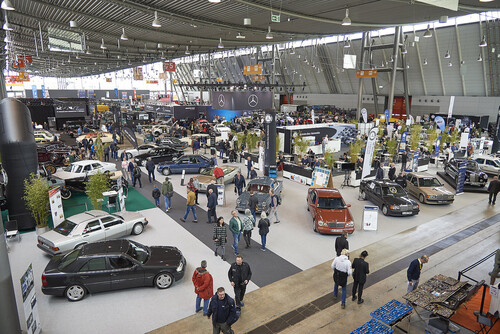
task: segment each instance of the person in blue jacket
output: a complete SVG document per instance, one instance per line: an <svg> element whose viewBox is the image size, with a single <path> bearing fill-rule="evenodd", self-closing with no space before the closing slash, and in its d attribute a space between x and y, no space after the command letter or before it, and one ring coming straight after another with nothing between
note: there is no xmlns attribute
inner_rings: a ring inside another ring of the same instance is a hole
<svg viewBox="0 0 500 334"><path fill-rule="evenodd" d="M420 258L416 259L411 262L407 271L407 275L408 283L407 293L408 293L416 289L417 289L419 281L421 270L423 266L423 264L427 263L429 261L429 257L426 255L422 255Z"/></svg>
<svg viewBox="0 0 500 334"><path fill-rule="evenodd" d="M225 293L225 289L223 287L219 287L216 294L211 298L207 315L208 319L212 316L213 333L220 333L221 331L225 334L233 333L231 327L238 319L235 306L235 302L230 296Z"/></svg>

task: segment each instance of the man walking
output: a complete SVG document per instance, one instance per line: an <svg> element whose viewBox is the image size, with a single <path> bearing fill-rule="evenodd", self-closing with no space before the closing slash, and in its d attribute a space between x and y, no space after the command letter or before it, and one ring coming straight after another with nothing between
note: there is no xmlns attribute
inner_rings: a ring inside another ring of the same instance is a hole
<svg viewBox="0 0 500 334"><path fill-rule="evenodd" d="M160 206L160 202L159 199L161 194L159 189L158 188L156 184L155 183L152 193L152 197L154 198L156 207L158 207Z"/></svg>
<svg viewBox="0 0 500 334"><path fill-rule="evenodd" d="M383 180L384 178L384 172L383 168L384 164L382 163L381 162L378 168L376 168L376 180Z"/></svg>
<svg viewBox="0 0 500 334"><path fill-rule="evenodd" d="M128 167L128 171L130 174L131 181L135 186L134 175L134 170L135 162L134 164L135 159L133 158L132 157L129 161Z"/></svg>
<svg viewBox="0 0 500 334"><path fill-rule="evenodd" d="M366 281L366 275L369 274L369 264L365 260L368 255L368 253L365 249L361 254L359 258L354 259L352 266L353 271L354 269L353 275L354 283L353 281L352 296L352 301L355 301L357 296L358 304L362 304L364 301L362 298L363 288ZM356 296L356 292L359 294Z"/></svg>
<svg viewBox="0 0 500 334"><path fill-rule="evenodd" d="M271 219L272 215L274 215L276 220L274 223L276 223L275 224L280 222L277 211L279 203L278 198L274 193L275 192L271 189L269 192L271 199L271 204L270 202L271 210L269 220Z"/></svg>
<svg viewBox="0 0 500 334"><path fill-rule="evenodd" d="M198 222L197 219L195 208L195 196L194 192L187 188L187 207L186 212L183 218L181 218L179 219L183 222L187 221L186 220L190 210L193 212L194 219L193 222L196 223Z"/></svg>
<svg viewBox="0 0 500 334"><path fill-rule="evenodd" d="M251 168L253 165L253 163L250 156L248 156L247 159L247 179L250 179Z"/></svg>
<svg viewBox="0 0 500 334"><path fill-rule="evenodd" d="M217 200L217 195L212 191L214 190L210 189L208 191L209 194L208 199L208 205L207 203L208 211L208 224L211 224L211 218L213 215L214 219L214 223L216 222L217 218L216 212Z"/></svg>
<svg viewBox="0 0 500 334"><path fill-rule="evenodd" d="M171 208L171 199L173 196L173 186L169 178L170 177L166 177L164 182L162 184L161 189L161 193L164 197L165 207L166 212L169 212Z"/></svg>
<svg viewBox="0 0 500 334"><path fill-rule="evenodd" d="M195 176L194 174L193 179L193 184L195 191L194 189L195 195L195 202L198 206L199 205L198 200L198 195L200 187L200 185L199 181L196 174Z"/></svg>
<svg viewBox="0 0 500 334"><path fill-rule="evenodd" d="M250 175L250 179L254 179L258 177L256 176L258 176L256 171L255 170L253 165L251 168Z"/></svg>
<svg viewBox="0 0 500 334"><path fill-rule="evenodd" d="M345 249L349 250L349 244L347 240L348 233L344 231L341 236L337 237L335 241L335 245L336 255L339 256L340 256L343 249Z"/></svg>
<svg viewBox="0 0 500 334"><path fill-rule="evenodd" d="M416 259L411 262L407 271L407 276L408 282L407 293L408 293L416 289L417 289L419 281L421 270L424 264L428 262L429 258L427 255L422 255L420 258Z"/></svg>
<svg viewBox="0 0 500 334"><path fill-rule="evenodd" d="M406 150L402 150L404 151L401 153L401 169L403 172L406 168L407 161L408 155Z"/></svg>
<svg viewBox="0 0 500 334"><path fill-rule="evenodd" d="M497 195L500 190L500 181L498 180L498 176L494 176L488 187L489 197L489 198L488 204L492 204L495 205Z"/></svg>
<svg viewBox="0 0 500 334"><path fill-rule="evenodd" d="M234 241L232 246L234 250L235 255L238 255L238 246L243 226L242 222L238 215L238 212L235 210L231 211L232 217L230 220L229 224L229 228L233 236Z"/></svg>
<svg viewBox="0 0 500 334"><path fill-rule="evenodd" d="M394 181L396 177L396 168L394 163L391 163L390 166L389 173L388 171L388 176L391 181Z"/></svg>
<svg viewBox="0 0 500 334"><path fill-rule="evenodd" d="M233 332L230 326L237 321L237 317L234 300L225 293L225 289L223 287L219 287L216 294L211 298L209 307L207 315L209 319L213 315L212 319L213 329L213 334L219 334L222 330L222 333L227 334L232 334Z"/></svg>
<svg viewBox="0 0 500 334"><path fill-rule="evenodd" d="M210 299L213 295L213 279L211 275L207 270L207 261L203 260L201 263L201 267L196 268L194 272L192 277L192 281L194 285L196 296L196 302L195 309L196 313L202 309L200 304L203 298L203 315L206 316L208 315L208 310Z"/></svg>
<svg viewBox="0 0 500 334"><path fill-rule="evenodd" d="M246 183L245 179L241 173L239 170L234 178L235 188L235 192L237 192L238 196L240 196L242 192L244 187L246 187Z"/></svg>
<svg viewBox="0 0 500 334"><path fill-rule="evenodd" d="M151 158L150 156L146 164L146 169L148 172L148 176L150 184L151 182L151 176L155 181L155 165Z"/></svg>
<svg viewBox="0 0 500 334"><path fill-rule="evenodd" d="M142 172L139 166L135 163L134 162L133 175L133 187L135 187L137 180L139 183L140 188L142 188L141 176Z"/></svg>
<svg viewBox="0 0 500 334"><path fill-rule="evenodd" d="M247 285L251 278L252 274L249 264L243 261L242 255L236 255L236 261L231 266L228 272L228 276L235 293L236 309L237 312L240 312L242 307L244 306L243 300L246 290Z"/></svg>
<svg viewBox="0 0 500 334"><path fill-rule="evenodd" d="M248 201L248 206L252 215L254 219L255 222L256 220L256 212L258 205L258 201L257 197L253 191L250 191L250 195Z"/></svg>

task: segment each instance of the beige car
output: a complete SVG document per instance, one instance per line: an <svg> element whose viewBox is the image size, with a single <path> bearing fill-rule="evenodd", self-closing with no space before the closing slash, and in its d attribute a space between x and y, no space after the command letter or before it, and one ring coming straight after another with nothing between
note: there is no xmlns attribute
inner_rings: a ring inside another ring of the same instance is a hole
<svg viewBox="0 0 500 334"><path fill-rule="evenodd" d="M441 182L433 175L426 173L417 173L413 172L407 174L407 182L406 191L415 197L418 198L421 203L434 204L451 204L454 200L454 194L445 188Z"/></svg>
<svg viewBox="0 0 500 334"><path fill-rule="evenodd" d="M200 183L200 187L199 192L206 192L207 187L213 179L215 182L214 171L214 166L209 168L203 169L198 177ZM228 165L223 165L219 166L224 170L224 184L232 183L238 171L240 171L240 167Z"/></svg>

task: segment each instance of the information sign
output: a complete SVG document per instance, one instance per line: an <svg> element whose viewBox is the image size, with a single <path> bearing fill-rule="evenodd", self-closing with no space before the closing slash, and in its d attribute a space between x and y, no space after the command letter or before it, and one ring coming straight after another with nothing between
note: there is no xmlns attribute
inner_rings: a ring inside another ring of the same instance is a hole
<svg viewBox="0 0 500 334"><path fill-rule="evenodd" d="M363 230L369 230L376 231L378 228L378 212L379 208L376 206L364 206L363 215Z"/></svg>
<svg viewBox="0 0 500 334"><path fill-rule="evenodd" d="M316 167L313 172L312 177L312 187L333 187L333 182L331 176L331 170L326 168Z"/></svg>
<svg viewBox="0 0 500 334"><path fill-rule="evenodd" d="M39 318L38 309L38 305L34 285L34 276L32 267L31 263L28 268L20 280L21 289L22 293L24 314L25 314L27 334L37 334L41 332L41 323Z"/></svg>
<svg viewBox="0 0 500 334"><path fill-rule="evenodd" d="M221 184L216 184L217 188L217 205L225 206L225 185Z"/></svg>
<svg viewBox="0 0 500 334"><path fill-rule="evenodd" d="M357 70L356 73L356 78L376 78L377 76L377 70Z"/></svg>
<svg viewBox="0 0 500 334"><path fill-rule="evenodd" d="M63 222L65 218L63 208L60 187L58 187L53 189L49 190L49 200L51 213L54 227L58 226L59 224Z"/></svg>
<svg viewBox="0 0 500 334"><path fill-rule="evenodd" d="M163 65L163 71L166 72L175 72L176 68L176 64L173 62L164 62Z"/></svg>

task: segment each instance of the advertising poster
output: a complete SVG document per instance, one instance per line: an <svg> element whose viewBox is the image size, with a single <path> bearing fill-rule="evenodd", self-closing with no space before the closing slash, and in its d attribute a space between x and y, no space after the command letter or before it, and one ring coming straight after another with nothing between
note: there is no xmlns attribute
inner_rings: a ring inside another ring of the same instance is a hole
<svg viewBox="0 0 500 334"><path fill-rule="evenodd" d="M49 197L50 209L52 217L54 227L58 226L61 222L63 222L65 218L63 208L60 187L56 187L58 188L51 189L49 192Z"/></svg>
<svg viewBox="0 0 500 334"><path fill-rule="evenodd" d="M378 212L379 208L376 206L364 206L363 215L363 230L367 230L376 231L378 228Z"/></svg>
<svg viewBox="0 0 500 334"><path fill-rule="evenodd" d="M407 132L408 131L404 131L402 134L400 143L399 152L403 152L406 148Z"/></svg>
<svg viewBox="0 0 500 334"><path fill-rule="evenodd" d="M461 134L460 143L460 148L467 148L469 140L469 132L464 132Z"/></svg>
<svg viewBox="0 0 500 334"><path fill-rule="evenodd" d="M435 149L435 157L436 159L439 155L440 146L441 136L438 136L437 140L436 138ZM437 163L437 160L436 161Z"/></svg>
<svg viewBox="0 0 500 334"><path fill-rule="evenodd" d="M389 110L387 109L385 110L385 114L386 126L390 125L389 124L389 118L390 120L389 115Z"/></svg>
<svg viewBox="0 0 500 334"><path fill-rule="evenodd" d="M313 172L312 177L312 186L315 187L324 187L333 186L333 181L330 182L331 176L331 170L326 168L316 167Z"/></svg>
<svg viewBox="0 0 500 334"><path fill-rule="evenodd" d="M418 150L417 149L414 153L413 159L413 163L412 170L413 172L417 172L418 170L418 160L420 155L420 151Z"/></svg>
<svg viewBox="0 0 500 334"><path fill-rule="evenodd" d="M373 155L375 147L375 143L377 139L378 133L378 129L379 128L375 127L370 130L368 137L368 140L366 146L364 159L361 179L362 179L366 176L370 175L372 164Z"/></svg>
<svg viewBox="0 0 500 334"><path fill-rule="evenodd" d="M125 197L123 192L122 177L121 177L117 179L118 194L118 198L120 209L120 211L124 211L126 210L125 205Z"/></svg>
<svg viewBox="0 0 500 334"><path fill-rule="evenodd" d="M367 123L368 122L368 118L367 118L368 116L366 108L362 108L364 109L361 109L361 113L363 118L364 123Z"/></svg>
<svg viewBox="0 0 500 334"><path fill-rule="evenodd" d="M225 185L221 184L216 184L217 188L217 205L225 206Z"/></svg>
<svg viewBox="0 0 500 334"><path fill-rule="evenodd" d="M46 93L46 90L45 85L41 85L42 97L42 98L46 98L48 97Z"/></svg>
<svg viewBox="0 0 500 334"><path fill-rule="evenodd" d="M32 85L32 95L34 99L37 98L38 98L37 86L36 85Z"/></svg>
<svg viewBox="0 0 500 334"><path fill-rule="evenodd" d="M459 168L458 181L456 187L456 195L462 194L464 190L464 186L466 175L466 162L462 162L460 163L459 164Z"/></svg>
<svg viewBox="0 0 500 334"><path fill-rule="evenodd" d="M33 273L32 264L30 264L28 268L20 280L23 302L23 306L26 322L27 334L37 334L41 332L41 323L39 318L37 301L34 286L34 277Z"/></svg>

